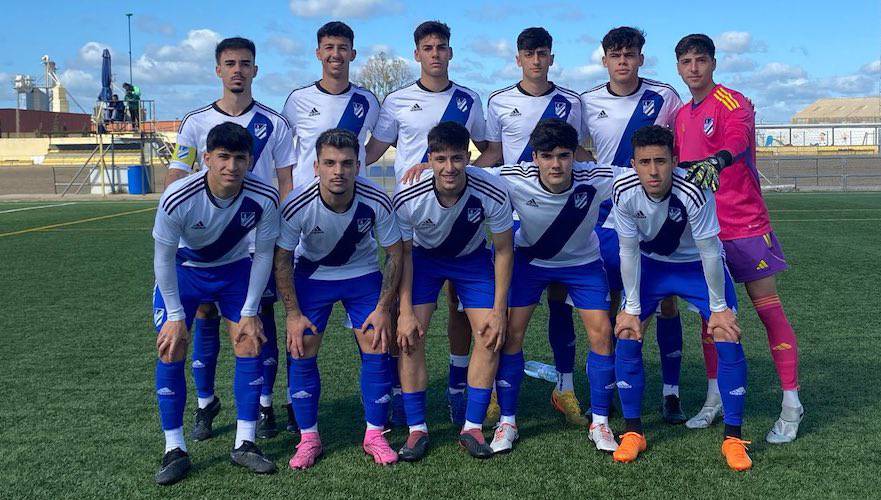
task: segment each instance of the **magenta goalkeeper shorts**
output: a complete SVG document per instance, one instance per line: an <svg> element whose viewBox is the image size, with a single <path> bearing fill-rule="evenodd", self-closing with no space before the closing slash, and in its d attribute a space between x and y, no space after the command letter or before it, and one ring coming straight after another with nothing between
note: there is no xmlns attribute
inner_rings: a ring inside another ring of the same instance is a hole
<svg viewBox="0 0 881 500"><path fill-rule="evenodd" d="M725 253L726 263L734 281L741 283L755 281L765 277L774 275L788 268L782 248L773 231L760 236L722 241Z"/></svg>

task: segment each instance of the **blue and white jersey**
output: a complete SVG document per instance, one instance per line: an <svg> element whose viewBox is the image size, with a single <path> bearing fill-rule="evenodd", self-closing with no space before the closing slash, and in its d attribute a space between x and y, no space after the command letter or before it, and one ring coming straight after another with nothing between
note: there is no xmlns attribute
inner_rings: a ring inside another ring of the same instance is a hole
<svg viewBox="0 0 881 500"><path fill-rule="evenodd" d="M700 253L694 241L716 236L720 233L714 197L710 190L702 190L685 180L685 169L676 168L673 172L673 182L670 192L661 200L655 200L649 197L640 182L636 171L632 169L626 170L616 178L613 191L614 211L616 215L616 230L619 236L628 238L639 237L641 254L656 260L668 262L689 262L700 261Z"/></svg>
<svg viewBox="0 0 881 500"><path fill-rule="evenodd" d="M153 231L153 238L160 243L178 246L177 259L182 265L196 267L215 267L250 257L248 233L255 232L256 239L274 241L278 234L278 194L275 188L261 181L253 173L247 173L240 191L232 200L218 200L209 190L206 177L208 171L204 170L171 183L160 199Z"/></svg>
<svg viewBox="0 0 881 500"><path fill-rule="evenodd" d="M294 140L295 154L293 180L294 186L302 186L310 183L314 177L314 162L316 158L315 143L322 132L334 128L342 128L350 131L357 136L360 146L359 154L360 168L360 175L365 176L365 146L369 132L373 130L379 115L380 105L373 93L361 87L350 84L348 88L339 94L331 94L317 82L292 91L285 103L282 113L290 125Z"/></svg>
<svg viewBox="0 0 881 500"><path fill-rule="evenodd" d="M491 233L497 234L508 230L513 226L512 208L503 184L492 174L474 166L467 166L465 172L467 177L466 186L458 201L452 207L446 208L441 205L435 193L433 176L428 170L417 183L403 189L395 195L393 203L401 230L402 239L406 241L413 240L413 246L423 249L431 256L450 258L468 255L486 245L487 241L484 225L488 227Z"/></svg>
<svg viewBox="0 0 881 500"><path fill-rule="evenodd" d="M548 118L559 118L573 125L579 133L579 142L583 141L582 126L582 104L578 94L573 91L551 84L551 88L544 94L537 96L530 95L518 84L494 92L488 99L486 125L486 140L493 142L502 142L503 161L506 165L532 161L532 149L529 143L530 135L540 120Z"/></svg>
<svg viewBox="0 0 881 500"><path fill-rule="evenodd" d="M496 169L506 187L514 210L518 213L521 223L514 236L515 250L531 259L530 263L542 267L557 268L584 265L600 258L599 241L594 231L600 204L611 196L615 173L611 167L597 165L593 163L573 163L572 184L566 191L557 194L549 192L540 181L538 166L530 162L516 165L506 165Z"/></svg>
<svg viewBox="0 0 881 500"><path fill-rule="evenodd" d="M385 248L401 240L401 236L393 210L391 200L381 187L369 180L360 176L356 178L354 197L350 206L344 213L338 213L327 207L320 195L318 177L306 185L297 188L289 194L282 205L280 235L276 243L280 247L294 252L296 261L295 274L319 280L341 280L355 278L378 271L377 241Z"/></svg>
<svg viewBox="0 0 881 500"><path fill-rule="evenodd" d="M208 134L213 127L225 122L233 122L247 129L253 140L252 156L253 164L250 170L259 180L266 184L273 184L276 176L275 170L290 166L295 162L290 127L282 116L270 108L256 101L252 101L251 105L242 113L237 116L228 115L214 103L189 113L183 118L178 132L177 143L170 167L192 172L195 164L200 162L205 151Z"/></svg>
<svg viewBox="0 0 881 500"><path fill-rule="evenodd" d="M619 96L612 93L608 83L595 87L581 95L583 131L591 137L596 154L597 163L609 164L621 167L629 167L633 152L631 142L633 133L641 127L655 124L673 128L676 113L683 103L673 86L653 80L641 78L640 83L635 92L626 96ZM599 221L606 228L614 229L614 216L606 217L611 209L611 203L605 203L601 212Z"/></svg>
<svg viewBox="0 0 881 500"><path fill-rule="evenodd" d="M396 156L394 164L396 183L400 184L401 178L406 171L413 166L427 161L427 136L430 130L440 122L449 121L457 122L468 129L474 142L485 141L485 119L479 95L467 88L451 82L447 88L438 92L433 92L425 88L418 80L389 94L384 100L373 135L379 141L395 144Z"/></svg>

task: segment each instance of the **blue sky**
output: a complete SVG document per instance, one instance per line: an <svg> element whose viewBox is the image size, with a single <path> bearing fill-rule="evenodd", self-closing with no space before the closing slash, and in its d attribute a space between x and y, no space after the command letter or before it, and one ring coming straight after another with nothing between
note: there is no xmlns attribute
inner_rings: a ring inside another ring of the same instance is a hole
<svg viewBox="0 0 881 500"><path fill-rule="evenodd" d="M796 2L756 1L706 3L702 9L693 9L694 2L631 2L555 1L510 2L445 0L431 3L394 0L265 0L261 2L115 1L62 2L42 1L34 12L27 3L17 2L5 7L0 60L0 107L14 107L11 79L18 72L41 76L40 56L47 53L57 62L61 78L77 101L88 110L100 88L100 52L106 46L114 53L114 73L119 83L128 79L126 12L134 12L132 25L134 78L145 98L157 99L160 118L174 118L219 97L219 84L213 72L213 47L220 38L239 35L253 39L257 43L259 74L255 84L255 98L278 109L291 89L320 78L320 66L314 56L315 32L325 21L337 19L349 23L356 32L357 65L379 50L407 59L418 77L418 68L412 60L412 30L421 20L441 19L451 26L454 55L450 78L479 92L483 97L520 79L513 60L516 35L527 26L544 26L553 34L556 59L551 78L557 83L580 92L608 78L599 61L599 41L609 29L622 25L638 26L647 33L645 76L672 83L686 99L687 91L676 73L673 48L680 37L693 32L705 32L716 40L719 68L715 79L745 93L755 102L760 122L787 122L793 113L819 97L878 95L881 76L881 5L876 1L827 2L802 0Z"/></svg>

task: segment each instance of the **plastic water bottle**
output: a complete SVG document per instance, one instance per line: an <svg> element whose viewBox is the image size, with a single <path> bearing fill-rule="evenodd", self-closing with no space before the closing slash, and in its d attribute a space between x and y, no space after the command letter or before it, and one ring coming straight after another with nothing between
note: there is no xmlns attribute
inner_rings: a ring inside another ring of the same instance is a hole
<svg viewBox="0 0 881 500"><path fill-rule="evenodd" d="M525 363L524 371L527 376L548 381L554 383L558 383L558 373L555 367L538 361L530 360Z"/></svg>

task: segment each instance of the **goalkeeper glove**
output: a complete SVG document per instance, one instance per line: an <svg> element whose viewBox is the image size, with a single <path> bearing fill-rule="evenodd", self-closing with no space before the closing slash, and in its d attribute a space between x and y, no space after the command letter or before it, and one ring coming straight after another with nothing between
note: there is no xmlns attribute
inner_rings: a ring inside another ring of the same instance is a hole
<svg viewBox="0 0 881 500"><path fill-rule="evenodd" d="M684 162L679 164L679 167L684 168L688 170L685 180L694 184L702 189L709 189L714 192L718 190L719 186L719 175L722 169L731 163L731 154L726 151L721 151L716 155L708 157L704 159L693 162Z"/></svg>

